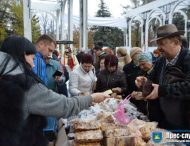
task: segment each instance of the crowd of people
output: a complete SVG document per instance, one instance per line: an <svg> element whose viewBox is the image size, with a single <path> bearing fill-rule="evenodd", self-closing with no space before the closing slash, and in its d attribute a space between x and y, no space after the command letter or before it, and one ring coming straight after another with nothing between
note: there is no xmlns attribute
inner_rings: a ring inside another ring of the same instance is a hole
<svg viewBox="0 0 190 146"><path fill-rule="evenodd" d="M65 95L56 93L48 88L48 80L46 74L46 65L44 60L55 47L55 43L50 37L46 35L42 35L37 42L36 47L28 40L26 38L18 36L11 36L5 39L1 47L0 52L0 60L1 64L0 69L1 77L0 81L1 105L0 109L1 113L0 124L1 122L2 137L0 140L0 145L5 146L35 146L43 146L47 145L47 140L44 136L42 129L46 127L46 118L44 117L50 116L57 117L55 118L67 117L78 114L81 110L87 108L93 104L91 103L98 103L109 97L109 95L102 93L95 93L85 96L75 96L71 98L67 98ZM59 83L63 82L64 78L59 76L55 76L54 82ZM34 70L34 66L36 66L36 72L32 71L32 66ZM39 52L35 53L37 49ZM37 62L35 65L35 58ZM51 79L53 77L50 75Z"/></svg>
<svg viewBox="0 0 190 146"><path fill-rule="evenodd" d="M94 48L87 52L81 52L75 56L71 48L66 48L61 58L56 49L56 42L50 36L46 35L40 36L35 45L25 38L20 36L10 36L5 39L0 49L0 91L1 95L0 104L0 114L2 118L0 118L1 132L4 138L0 140L0 145L5 146L32 146L36 145L45 146L47 142L41 130L46 126L46 121L45 117L50 116L58 118L76 115L82 110L87 108L93 104L101 102L106 98L113 97L123 99L128 95L136 91L142 91L143 85L150 81L152 90L148 95L142 95L141 101L133 97L131 101L137 108L141 112L148 116L149 120L158 122L159 127L170 130L173 129L186 129L190 128L190 75L190 53L187 47L182 40L182 37L174 24L168 24L159 27L157 31L157 38L153 40L157 42L157 48L153 53L149 52L144 52L140 47L132 47L129 54L125 48L118 48L115 52L108 48L104 51L101 43L95 44ZM108 95L105 91L112 90Z"/></svg>

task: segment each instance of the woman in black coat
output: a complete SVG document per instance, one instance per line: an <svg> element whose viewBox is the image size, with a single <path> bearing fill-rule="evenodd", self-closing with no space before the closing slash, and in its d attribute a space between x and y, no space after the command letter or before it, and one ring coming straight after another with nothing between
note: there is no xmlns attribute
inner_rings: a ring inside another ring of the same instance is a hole
<svg viewBox="0 0 190 146"><path fill-rule="evenodd" d="M98 76L97 77L96 91L98 92L102 92L110 89L118 93L119 94L123 95L124 98L125 96L126 90L127 88L126 81L124 73L121 73L118 69L118 58L114 55L107 55L105 58L105 62L104 63L105 65L105 69L99 72Z"/></svg>

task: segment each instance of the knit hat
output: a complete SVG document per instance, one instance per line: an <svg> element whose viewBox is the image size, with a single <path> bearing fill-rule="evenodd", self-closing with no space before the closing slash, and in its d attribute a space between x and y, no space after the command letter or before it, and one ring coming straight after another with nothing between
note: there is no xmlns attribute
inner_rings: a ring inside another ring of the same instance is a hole
<svg viewBox="0 0 190 146"><path fill-rule="evenodd" d="M130 53L131 59L135 54L139 53L142 53L142 49L138 47L133 47L134 48L131 48Z"/></svg>
<svg viewBox="0 0 190 146"><path fill-rule="evenodd" d="M144 61L148 63L152 64L152 57L151 53L147 52L145 53L141 53L139 56L138 60L139 62Z"/></svg>

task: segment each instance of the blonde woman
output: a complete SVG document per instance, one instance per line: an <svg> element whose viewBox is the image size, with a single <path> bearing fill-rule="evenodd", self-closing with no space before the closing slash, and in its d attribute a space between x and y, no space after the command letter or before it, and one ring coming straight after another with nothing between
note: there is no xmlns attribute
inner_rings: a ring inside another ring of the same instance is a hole
<svg viewBox="0 0 190 146"><path fill-rule="evenodd" d="M124 71L123 70L124 65L130 63L131 62L131 58L127 52L128 51L124 48L118 48L117 51L116 51L119 62L118 63L118 68L120 71Z"/></svg>

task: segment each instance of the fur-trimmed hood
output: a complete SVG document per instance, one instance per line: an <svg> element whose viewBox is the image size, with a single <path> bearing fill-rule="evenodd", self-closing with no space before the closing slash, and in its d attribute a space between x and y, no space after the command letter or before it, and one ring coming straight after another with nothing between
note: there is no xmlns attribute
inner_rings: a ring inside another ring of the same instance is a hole
<svg viewBox="0 0 190 146"><path fill-rule="evenodd" d="M23 70L21 66L16 67L13 71L12 68L14 67L15 63L15 62L11 56L1 51L0 52L0 74L6 74L13 75L22 74L23 72ZM4 64L6 64L6 68L4 68Z"/></svg>

